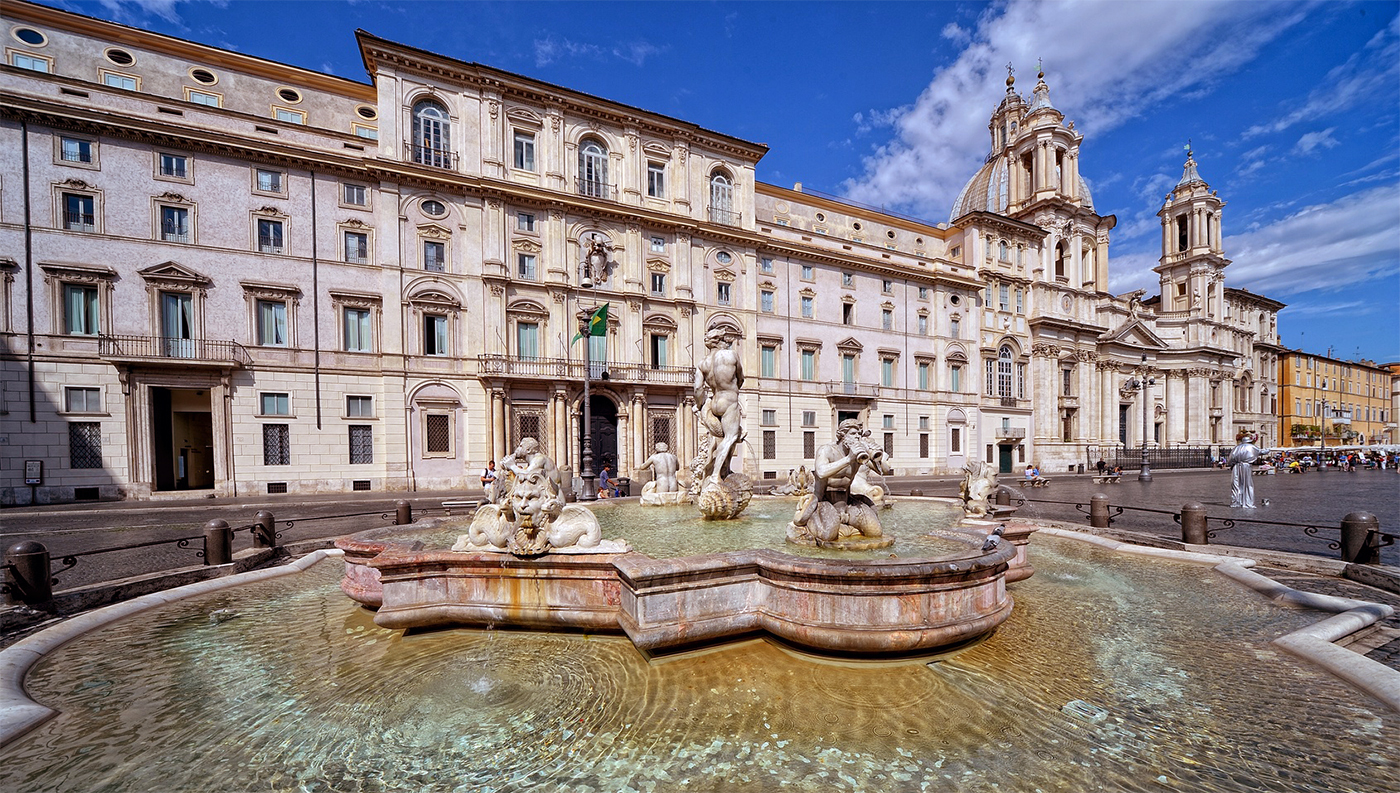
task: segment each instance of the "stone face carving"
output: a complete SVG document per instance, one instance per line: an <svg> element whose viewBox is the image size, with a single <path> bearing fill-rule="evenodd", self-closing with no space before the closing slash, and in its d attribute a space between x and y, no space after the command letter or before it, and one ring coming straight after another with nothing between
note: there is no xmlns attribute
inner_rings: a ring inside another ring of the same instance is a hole
<svg viewBox="0 0 1400 793"><path fill-rule="evenodd" d="M991 511L990 497L996 490L998 486L996 469L991 465L980 461L964 465L965 476L960 486L960 495L963 501L965 516L978 518L987 516Z"/></svg>
<svg viewBox="0 0 1400 793"><path fill-rule="evenodd" d="M1252 464L1256 462L1264 455L1264 451L1254 444L1255 437L1247 432L1226 459L1232 470L1232 507L1255 508Z"/></svg>
<svg viewBox="0 0 1400 793"><path fill-rule="evenodd" d="M517 556L530 557L552 552L571 554L590 553L625 553L631 550L626 541L601 539L601 529L592 512L583 507L565 504L560 473L553 460L543 453L537 439L526 437L516 451L502 460L495 501L479 508L466 534L459 537L452 551L509 553Z"/></svg>
<svg viewBox="0 0 1400 793"><path fill-rule="evenodd" d="M679 461L675 454L670 453L667 443L657 443L655 447L656 452L640 465L638 469L652 469L655 478L643 486L640 504L644 506L673 505L690 502L689 493L681 490L678 481Z"/></svg>
<svg viewBox="0 0 1400 793"><path fill-rule="evenodd" d="M892 469L884 457L883 451L870 445L866 439L866 432L858 421L848 418L838 426L836 441L817 449L812 493L799 499L797 511L787 530L788 541L798 544L849 549L881 548L893 544L894 538L884 536L874 502L868 494L875 490L884 490L869 483L866 476L891 473Z"/></svg>
<svg viewBox="0 0 1400 793"><path fill-rule="evenodd" d="M734 340L731 329L720 327L708 331L704 340L709 352L697 367L694 397L699 405L696 409L698 420L708 431L710 443L702 444L700 465L691 464L696 474L693 488L702 515L707 519L732 519L742 512L752 497L752 483L746 475L731 470L731 461L738 445L744 441L742 408L739 393L744 381L741 359L731 347Z"/></svg>

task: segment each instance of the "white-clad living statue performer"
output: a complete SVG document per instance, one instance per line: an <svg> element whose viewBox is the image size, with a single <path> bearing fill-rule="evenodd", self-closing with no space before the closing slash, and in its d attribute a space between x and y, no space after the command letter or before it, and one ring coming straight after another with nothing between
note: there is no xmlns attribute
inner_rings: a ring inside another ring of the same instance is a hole
<svg viewBox="0 0 1400 793"><path fill-rule="evenodd" d="M1240 442L1232 451L1226 460L1232 471L1232 507L1255 508L1255 502L1252 465L1263 457L1266 452L1254 444L1255 437L1250 433L1244 433Z"/></svg>

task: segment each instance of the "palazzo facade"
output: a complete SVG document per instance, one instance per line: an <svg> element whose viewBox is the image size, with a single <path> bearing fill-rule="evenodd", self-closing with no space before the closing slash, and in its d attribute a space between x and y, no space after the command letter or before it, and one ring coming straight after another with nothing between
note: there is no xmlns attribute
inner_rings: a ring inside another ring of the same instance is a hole
<svg viewBox="0 0 1400 793"><path fill-rule="evenodd" d="M991 121L992 151L944 223L921 222L754 178L765 147L672 118L491 68L357 33L370 82L347 80L14 0L3 8L6 61L0 68L0 140L12 156L0 163L0 443L0 501L21 503L208 490L215 495L461 488L526 435L538 437L562 466L578 472L585 378L590 386L593 448L627 476L663 441L686 460L698 447L693 368L710 328L729 327L744 361L745 469L759 481L808 464L842 419L861 418L900 474L953 472L979 458L1009 471L1033 461L1047 472L1083 464L1096 446L1139 444L1146 400L1150 446L1229 444L1241 428L1275 433L1278 302L1224 285L1221 206L1192 161L1162 208L1161 297L1108 294L1110 216L1098 215L1078 168L1081 137L1052 105L1043 78L1028 104L1009 86ZM607 336L575 341L581 320L602 303L609 306ZM608 250L607 270L594 280L581 262L594 244ZM1157 381L1145 394L1123 387L1143 374Z"/></svg>

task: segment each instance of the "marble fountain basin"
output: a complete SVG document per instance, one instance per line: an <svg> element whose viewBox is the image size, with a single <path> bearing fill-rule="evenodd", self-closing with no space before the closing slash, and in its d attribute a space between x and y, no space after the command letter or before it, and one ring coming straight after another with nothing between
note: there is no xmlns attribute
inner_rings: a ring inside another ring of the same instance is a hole
<svg viewBox="0 0 1400 793"><path fill-rule="evenodd" d="M347 566L341 590L375 612L377 626L398 630L466 626L623 633L642 651L665 652L762 633L808 649L837 654L876 655L916 653L963 644L992 631L1009 617L1014 603L1005 585L1033 574L1026 553L1033 526L1023 523L961 520L959 507L938 499L903 499L881 516L898 539L894 548L852 554L786 545L781 540L794 503L792 499L755 499L743 521L701 524L692 507L641 507L634 503L607 503L594 507L607 538L627 538L635 550L620 554L549 554L534 558L447 550L467 522L370 530L338 541ZM983 550L988 534L1002 525L1005 538Z"/></svg>

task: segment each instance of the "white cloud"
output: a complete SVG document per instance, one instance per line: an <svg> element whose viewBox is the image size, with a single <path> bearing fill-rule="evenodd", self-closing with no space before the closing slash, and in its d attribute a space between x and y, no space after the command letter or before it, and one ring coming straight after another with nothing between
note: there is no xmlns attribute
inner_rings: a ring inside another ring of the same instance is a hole
<svg viewBox="0 0 1400 793"><path fill-rule="evenodd" d="M1295 145L1295 152L1301 154L1310 154L1319 148L1328 149L1333 148L1341 144L1332 135L1336 128L1332 127L1319 132L1312 132L1302 135Z"/></svg>
<svg viewBox="0 0 1400 793"><path fill-rule="evenodd" d="M120 21L132 21L143 16L157 16L171 23L182 24L177 8L182 4L188 4L189 0L100 0L101 4L113 19ZM215 5L221 7L226 6L226 0L208 0Z"/></svg>
<svg viewBox="0 0 1400 793"><path fill-rule="evenodd" d="M535 40L533 44L536 67L543 67L563 58L582 58L594 60L605 60L610 56L641 67L649 57L665 51L668 47L659 47L640 40L628 43L618 44L609 49L596 44L555 38L552 34L549 38Z"/></svg>
<svg viewBox="0 0 1400 793"><path fill-rule="evenodd" d="M1157 102L1207 88L1254 57L1260 48L1306 17L1307 6L1224 2L1161 3L1037 2L1014 0L981 15L956 61L938 72L912 105L897 110L892 124L894 136L864 161L865 174L844 184L847 196L865 203L900 206L926 216L941 216L948 211L965 181L974 173L988 151L987 118L1004 90L1004 65L1009 61L1022 65L1017 88L1028 94L1035 81L1027 66L1043 56L1053 102L1086 133L1115 127Z"/></svg>

